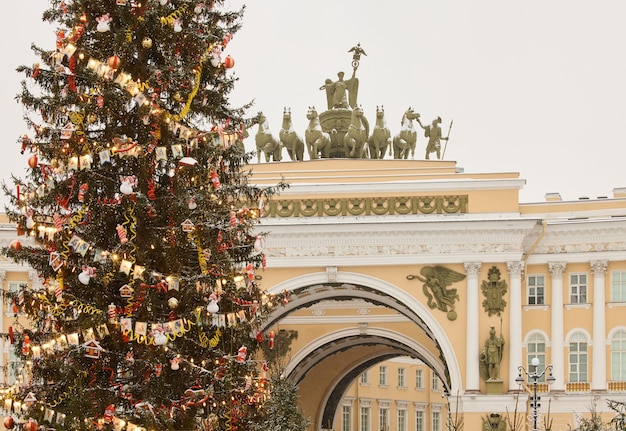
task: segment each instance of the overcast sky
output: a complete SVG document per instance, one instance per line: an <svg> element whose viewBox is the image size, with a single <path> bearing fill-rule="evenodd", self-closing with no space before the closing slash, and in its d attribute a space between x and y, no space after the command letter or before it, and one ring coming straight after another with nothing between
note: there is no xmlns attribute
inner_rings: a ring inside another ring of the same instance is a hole
<svg viewBox="0 0 626 431"><path fill-rule="evenodd" d="M441 115L445 134L454 120L445 156L467 172L518 172L527 183L519 195L522 202L543 201L546 193L559 192L565 201L584 197L611 196L614 188L626 186L626 0L390 0L386 2L366 0L249 0L241 31L235 34L225 52L235 59L235 67L229 71L240 79L230 100L234 107L255 99L251 115L261 110L267 115L271 131L278 136L284 106L291 108L295 129L304 136L307 106L314 105L321 111L325 109L326 95L319 88L326 78L336 79L337 71L351 72L349 49L360 42L367 55L362 57L357 74L360 81L359 100L369 121L373 125L376 106L384 104L388 125L394 135L399 130L401 115L410 106L421 114L424 124ZM36 60L29 49L31 41L50 48L55 44L54 29L42 24L40 17L48 2L44 0L13 1L1 33L6 55L1 67L4 146L0 163L3 179L12 172L23 176L27 162L19 156L18 137L27 132L22 121L22 110L13 100L22 77L13 70L20 64L31 64ZM423 160L426 138L418 135L416 158ZM255 127L245 145L253 150ZM227 0L233 8L243 3L238 0Z"/></svg>

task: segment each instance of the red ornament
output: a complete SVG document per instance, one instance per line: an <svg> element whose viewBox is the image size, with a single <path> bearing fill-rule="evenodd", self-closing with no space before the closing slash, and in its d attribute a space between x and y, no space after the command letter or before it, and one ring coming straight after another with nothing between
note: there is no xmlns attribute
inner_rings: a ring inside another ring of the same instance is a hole
<svg viewBox="0 0 626 431"><path fill-rule="evenodd" d="M24 423L23 428L24 431L37 431L38 429L38 423L34 419L30 419Z"/></svg>
<svg viewBox="0 0 626 431"><path fill-rule="evenodd" d="M229 69L233 67L234 67L235 62L233 58L229 55L224 59L224 60L223 64L225 68Z"/></svg>
<svg viewBox="0 0 626 431"><path fill-rule="evenodd" d="M4 420L3 424L6 429L13 429L15 422L14 418L11 416L7 416Z"/></svg>
<svg viewBox="0 0 626 431"><path fill-rule="evenodd" d="M114 55L110 57L109 57L107 61L108 66L112 69L115 70L120 66L121 60L118 56Z"/></svg>
<svg viewBox="0 0 626 431"><path fill-rule="evenodd" d="M28 160L28 164L30 168L34 169L38 167L38 158L36 154L33 154Z"/></svg>
<svg viewBox="0 0 626 431"><path fill-rule="evenodd" d="M14 240L10 242L9 247L14 250L20 250L21 246L21 242L18 240Z"/></svg>
<svg viewBox="0 0 626 431"><path fill-rule="evenodd" d="M232 36L230 33L226 33L223 38L222 45L223 43L223 47L227 47L228 43L232 40Z"/></svg>
<svg viewBox="0 0 626 431"><path fill-rule="evenodd" d="M219 176L216 171L212 171L210 175L210 179L212 184L213 184L214 189L217 190L221 187L221 182L220 184Z"/></svg>

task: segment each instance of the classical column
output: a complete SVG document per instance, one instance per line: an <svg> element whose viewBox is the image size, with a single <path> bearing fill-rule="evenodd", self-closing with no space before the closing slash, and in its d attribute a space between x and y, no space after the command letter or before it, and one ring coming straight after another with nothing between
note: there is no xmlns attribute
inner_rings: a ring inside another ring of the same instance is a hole
<svg viewBox="0 0 626 431"><path fill-rule="evenodd" d="M606 260L601 261L591 261L590 264L594 276L593 293L593 330L592 367L591 374L592 378L591 385L591 390L606 390L606 367L605 318L605 275L608 264Z"/></svg>
<svg viewBox="0 0 626 431"><path fill-rule="evenodd" d="M518 366L523 365L522 340L523 335L522 330L522 278L524 266L523 262L507 262L507 267L510 277L510 296L508 308L509 314L509 336L507 340L509 347L509 370L508 375L509 387L509 391L517 391L519 387L515 379L518 377Z"/></svg>
<svg viewBox="0 0 626 431"><path fill-rule="evenodd" d="M554 366L553 371L553 375L555 379L552 389L556 391L565 391L564 371L565 372L564 350L563 307L563 276L566 266L566 262L553 262L547 264L552 277L551 314L551 358L550 362Z"/></svg>
<svg viewBox="0 0 626 431"><path fill-rule="evenodd" d="M467 273L467 311L466 334L466 392L477 392L480 390L479 335L479 300L478 277L481 266L481 262L472 262L463 264Z"/></svg>

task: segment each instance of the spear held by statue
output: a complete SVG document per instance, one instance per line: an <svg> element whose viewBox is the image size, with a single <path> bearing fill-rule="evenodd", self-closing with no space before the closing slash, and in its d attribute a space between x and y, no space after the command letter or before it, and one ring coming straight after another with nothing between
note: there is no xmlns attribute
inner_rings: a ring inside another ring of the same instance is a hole
<svg viewBox="0 0 626 431"><path fill-rule="evenodd" d="M446 139L444 140L446 141L444 147L444 148L441 159L443 160L445 156L446 149L448 144L451 130L453 124L453 120L451 120L449 127L449 128Z"/></svg>

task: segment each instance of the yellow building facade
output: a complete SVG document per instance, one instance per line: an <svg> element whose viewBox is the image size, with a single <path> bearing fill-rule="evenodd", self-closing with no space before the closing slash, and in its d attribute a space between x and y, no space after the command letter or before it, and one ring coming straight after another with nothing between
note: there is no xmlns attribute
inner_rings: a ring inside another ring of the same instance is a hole
<svg viewBox="0 0 626 431"><path fill-rule="evenodd" d="M556 194L548 194L544 203L519 203L519 192L526 182L515 172L467 173L453 161L323 159L251 165L254 184L273 185L283 178L291 186L265 205L259 231L267 234L263 243L268 268L260 274L262 287L273 293L288 291L290 300L273 314L263 329L297 331L283 375L298 385L300 406L311 421L311 430L362 431L442 431L461 419L465 430L482 430L487 418L520 417L527 429L532 429L530 396L536 387L541 397L540 420L552 418L553 430L575 429L581 416L588 416L592 405L608 419L606 400L626 401L626 196L626 188L616 188L610 197L564 201ZM0 263L1 288L10 290L20 283L40 283L35 272L4 259ZM548 385L544 374L534 387L527 374L535 357L542 372L551 363L554 383ZM492 327L499 340L497 368L489 372L487 345ZM8 371L13 360L8 341L3 341L4 383L20 377ZM9 304L3 305L2 332L14 323L15 316ZM5 222L1 231L3 246L16 238L14 228Z"/></svg>
<svg viewBox="0 0 626 431"><path fill-rule="evenodd" d="M526 181L512 172L467 173L453 161L331 159L253 165L255 183L270 184L283 177L291 187L266 205L260 230L268 233L265 243L268 267L261 284L271 292L291 291L291 301L268 322L268 327L299 332L284 374L298 384L302 409L312 420L312 428L348 431L380 431L383 416L391 431L447 430L449 419L462 418L465 430L480 430L488 418L519 418L529 430L534 426L533 389L538 392L537 425L552 419L552 430L572 429L593 410L611 418L606 400L626 401L626 325L623 314L626 303L626 189L615 187L613 196L562 202L558 194L547 194L544 203L519 203L519 193ZM496 373L490 377L486 346L492 327L496 338L502 340ZM435 377L442 385L435 393L426 386L416 391L414 367L421 367L425 383ZM380 385L379 368L387 366L389 385ZM532 360L539 360L538 374L548 371L534 382ZM364 372L371 374L369 386L359 380ZM400 369L405 373L403 386L396 381ZM411 366L399 364L410 358Z"/></svg>

